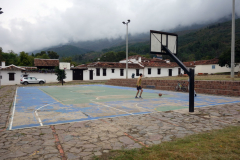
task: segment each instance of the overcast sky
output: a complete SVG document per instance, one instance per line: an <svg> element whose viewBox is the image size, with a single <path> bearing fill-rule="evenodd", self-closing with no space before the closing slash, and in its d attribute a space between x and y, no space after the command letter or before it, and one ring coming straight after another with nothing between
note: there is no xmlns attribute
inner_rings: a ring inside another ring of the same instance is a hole
<svg viewBox="0 0 240 160"><path fill-rule="evenodd" d="M0 47L2 47L4 52L12 50L16 53L23 51L27 52L66 43L70 41L79 41L94 40L104 38L115 38L121 36L124 38L126 31L126 27L122 23L122 21L132 20L129 25L129 32L133 35L137 33L147 33L151 30L165 30L172 29L179 25L186 26L195 23L199 24L216 20L232 13L232 0L0 0L0 7L4 13L0 15ZM236 14L240 16L240 0L235 0L235 6Z"/></svg>

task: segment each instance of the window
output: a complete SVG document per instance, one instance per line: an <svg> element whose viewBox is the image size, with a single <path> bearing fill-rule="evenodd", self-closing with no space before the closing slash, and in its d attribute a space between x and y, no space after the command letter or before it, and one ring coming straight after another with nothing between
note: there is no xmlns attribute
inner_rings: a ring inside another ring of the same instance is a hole
<svg viewBox="0 0 240 160"><path fill-rule="evenodd" d="M9 81L14 81L14 74L16 73L8 73L9 75Z"/></svg>
<svg viewBox="0 0 240 160"><path fill-rule="evenodd" d="M161 69L158 68L158 75L162 74L161 73Z"/></svg>
<svg viewBox="0 0 240 160"><path fill-rule="evenodd" d="M136 76L139 76L139 69L136 69Z"/></svg>
<svg viewBox="0 0 240 160"><path fill-rule="evenodd" d="M215 69L215 65L212 65L212 69Z"/></svg>
<svg viewBox="0 0 240 160"><path fill-rule="evenodd" d="M95 76L100 76L100 68L96 68L97 70L97 75Z"/></svg>
<svg viewBox="0 0 240 160"><path fill-rule="evenodd" d="M116 69L112 69L112 73L114 73L114 70Z"/></svg>
<svg viewBox="0 0 240 160"><path fill-rule="evenodd" d="M151 68L148 68L148 73L150 76L151 72Z"/></svg>
<svg viewBox="0 0 240 160"><path fill-rule="evenodd" d="M124 69L120 69L120 76L124 76Z"/></svg>
<svg viewBox="0 0 240 160"><path fill-rule="evenodd" d="M103 76L106 76L106 69L103 69Z"/></svg>

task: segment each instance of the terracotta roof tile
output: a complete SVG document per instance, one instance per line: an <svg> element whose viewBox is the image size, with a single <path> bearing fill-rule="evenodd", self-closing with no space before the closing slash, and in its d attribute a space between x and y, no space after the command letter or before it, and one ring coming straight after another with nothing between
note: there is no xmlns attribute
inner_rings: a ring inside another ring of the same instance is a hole
<svg viewBox="0 0 240 160"><path fill-rule="evenodd" d="M153 62L166 63L166 62L167 61L156 58L153 58L155 59L152 59L149 61Z"/></svg>
<svg viewBox="0 0 240 160"><path fill-rule="evenodd" d="M37 66L35 67L40 66L59 66L59 59L41 59L35 58L34 61L34 66Z"/></svg>
<svg viewBox="0 0 240 160"><path fill-rule="evenodd" d="M98 67L101 68L126 68L126 63L110 62L93 62L95 63L86 64L77 66L73 68L70 69L78 69L91 67L98 68ZM128 68L144 68L138 64L129 63L128 66Z"/></svg>
<svg viewBox="0 0 240 160"><path fill-rule="evenodd" d="M21 71L26 69L19 67L12 64L12 65L7 66L3 68L0 68L0 70L8 70L15 71L20 70Z"/></svg>
<svg viewBox="0 0 240 160"><path fill-rule="evenodd" d="M191 62L194 63L196 65L203 65L214 64L218 64L219 60L220 59L214 58L216 59L206 60L202 60Z"/></svg>

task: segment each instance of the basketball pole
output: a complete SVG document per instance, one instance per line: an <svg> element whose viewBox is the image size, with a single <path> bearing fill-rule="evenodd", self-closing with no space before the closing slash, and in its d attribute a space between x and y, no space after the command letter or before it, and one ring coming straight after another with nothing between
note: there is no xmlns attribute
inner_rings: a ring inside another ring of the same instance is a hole
<svg viewBox="0 0 240 160"><path fill-rule="evenodd" d="M233 0L232 3L232 32L231 47L231 80L235 81L234 80L234 72L235 56L235 0Z"/></svg>
<svg viewBox="0 0 240 160"><path fill-rule="evenodd" d="M185 65L171 52L168 48L162 45L163 50L173 59L174 59L174 60L189 76L189 112L194 112L194 76L195 72L194 74L194 69L190 68L191 69L187 69Z"/></svg>
<svg viewBox="0 0 240 160"><path fill-rule="evenodd" d="M62 85L63 87L63 82L64 70L61 71L63 71L62 74Z"/></svg>

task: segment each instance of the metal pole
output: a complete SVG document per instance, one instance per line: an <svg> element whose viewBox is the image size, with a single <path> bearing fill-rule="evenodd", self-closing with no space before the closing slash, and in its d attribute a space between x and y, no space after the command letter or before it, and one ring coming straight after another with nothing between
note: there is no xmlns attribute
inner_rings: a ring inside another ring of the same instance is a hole
<svg viewBox="0 0 240 160"><path fill-rule="evenodd" d="M162 46L163 50L165 50L171 58L173 58L176 63L189 75L189 112L194 112L194 76L195 72L194 74L194 69L187 69L185 65L167 48L168 47Z"/></svg>
<svg viewBox="0 0 240 160"><path fill-rule="evenodd" d="M62 70L62 87L63 85L63 80L64 70Z"/></svg>
<svg viewBox="0 0 240 160"><path fill-rule="evenodd" d="M194 76L195 72L194 74L194 69L190 68L189 72L190 70L189 81L189 112L194 112Z"/></svg>
<svg viewBox="0 0 240 160"><path fill-rule="evenodd" d="M231 48L231 79L234 80L234 70L235 66L234 68L235 60L235 0L231 1L233 2L232 5L232 33Z"/></svg>
<svg viewBox="0 0 240 160"><path fill-rule="evenodd" d="M127 28L126 29L126 79L128 79L128 22L126 25Z"/></svg>

